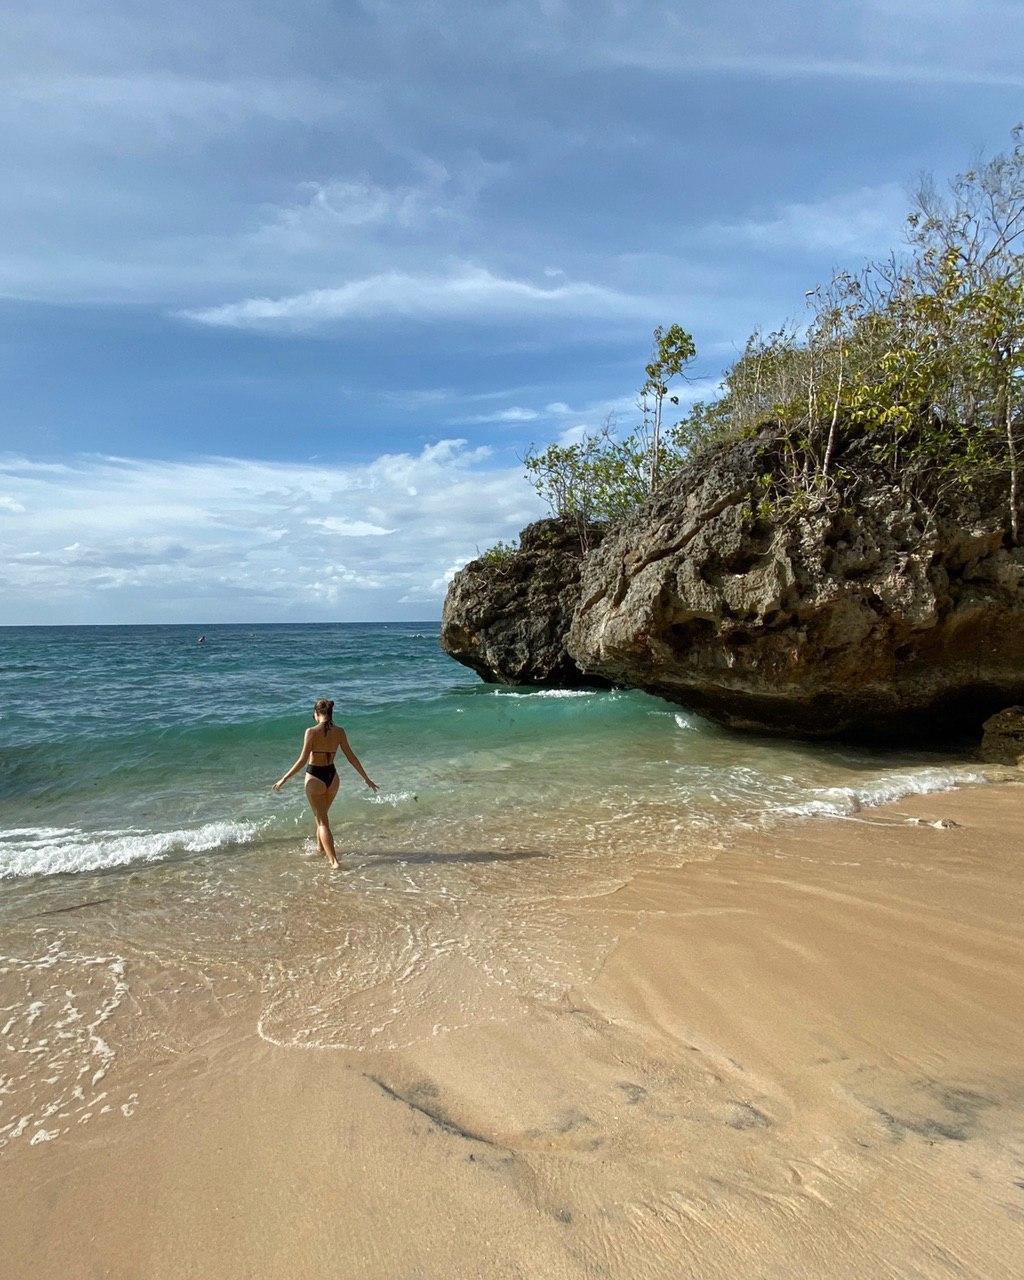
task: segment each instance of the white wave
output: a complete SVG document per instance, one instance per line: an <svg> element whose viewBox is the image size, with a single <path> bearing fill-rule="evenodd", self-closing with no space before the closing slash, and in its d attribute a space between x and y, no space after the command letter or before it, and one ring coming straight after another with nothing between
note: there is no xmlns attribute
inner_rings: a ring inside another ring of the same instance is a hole
<svg viewBox="0 0 1024 1280"><path fill-rule="evenodd" d="M680 729L689 730L694 730L698 727L692 720L681 714L675 713L673 717L676 724Z"/></svg>
<svg viewBox="0 0 1024 1280"><path fill-rule="evenodd" d="M267 821L257 822L220 821L208 823L190 830L148 832L141 829L86 831L75 828L26 828L0 829L0 878L93 871L132 863L157 861L175 852L203 852L223 847L250 843L269 825Z"/></svg>
<svg viewBox="0 0 1024 1280"><path fill-rule="evenodd" d="M597 696L599 691L593 690L547 689L543 689L526 693L511 691L495 691L494 696L509 698L551 698L560 699L569 698L592 697Z"/></svg>
<svg viewBox="0 0 1024 1280"><path fill-rule="evenodd" d="M855 787L816 788L805 801L776 807L772 811L781 815L815 817L820 816L845 817L863 809L891 804L910 795L926 795L986 781L985 774L975 771L934 767L904 772L891 773Z"/></svg>
<svg viewBox="0 0 1024 1280"><path fill-rule="evenodd" d="M378 791L369 798L371 804L395 806L410 801L418 801L418 794L410 791L388 792Z"/></svg>

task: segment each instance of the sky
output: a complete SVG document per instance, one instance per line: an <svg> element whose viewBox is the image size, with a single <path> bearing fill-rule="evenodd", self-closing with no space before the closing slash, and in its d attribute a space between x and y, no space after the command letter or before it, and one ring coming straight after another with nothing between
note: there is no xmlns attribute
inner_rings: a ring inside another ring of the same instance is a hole
<svg viewBox="0 0 1024 1280"><path fill-rule="evenodd" d="M1024 109L1024 4L1016 0L719 0L714 6L687 0L202 0L11 0L0 58L0 624L420 620L438 617L447 581L463 562L544 512L522 475L522 451L600 424L610 412L628 429L655 325L683 324L699 346L683 401L708 396L752 329L801 320L805 293L832 272L899 246L910 192L923 171L943 179L1004 145Z"/></svg>

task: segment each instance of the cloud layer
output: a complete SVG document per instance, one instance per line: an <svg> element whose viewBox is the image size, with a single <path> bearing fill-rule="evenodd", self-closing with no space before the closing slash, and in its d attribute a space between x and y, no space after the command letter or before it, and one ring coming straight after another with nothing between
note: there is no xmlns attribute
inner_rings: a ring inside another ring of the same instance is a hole
<svg viewBox="0 0 1024 1280"><path fill-rule="evenodd" d="M802 320L805 289L900 242L905 184L923 169L942 177L1005 144L1023 79L1024 5L1004 0L732 0L704 6L671 0L292 0L287 4L193 0L20 0L6 11L0 53L0 450L33 451L35 463L0 472L1 609L12 619L371 616L434 610L451 565L497 537L508 537L534 508L513 460L532 442L577 439L611 412L629 429L654 325L679 323L694 332L700 354L687 395L708 394L751 330ZM451 434L470 444L428 445Z"/></svg>
<svg viewBox="0 0 1024 1280"><path fill-rule="evenodd" d="M286 620L436 618L449 577L460 565L499 538L508 538L541 512L518 467L497 466L486 448L471 448L462 440L443 440L415 454L387 453L361 465L333 466L213 459L173 463L98 457L45 468L14 457L0 462L4 501L0 509L0 625L30 622Z"/></svg>
<svg viewBox="0 0 1024 1280"><path fill-rule="evenodd" d="M651 292L616 275L615 252L670 245L671 229L746 225L756 209L783 205L797 221L804 205L855 198L890 144L868 107L882 94L896 95L882 107L904 129L918 129L911 94L926 95L918 110L942 133L934 112L947 88L982 94L1024 86L1018 54L1024 40L1024 9L1003 0L781 0L768 11L745 0L686 7L668 0L508 0L411 5L384 0L298 0L285 11L244 1L230 10L186 0L170 9L151 0L86 7L69 0L19 0L0 57L0 127L7 143L0 206L0 267L8 296L49 300L155 302L220 325L312 324L327 317L386 315L402 305L418 315L508 315L520 290L528 311L602 317L618 299ZM685 275L676 271L656 294L685 304ZM568 273L564 288L536 291L545 266ZM808 248L845 251L849 240L811 241ZM786 160L801 148L805 161L797 177ZM476 265L471 269L438 272L438 261Z"/></svg>
<svg viewBox="0 0 1024 1280"><path fill-rule="evenodd" d="M319 327L333 322L391 317L446 321L483 320L507 323L527 317L645 319L658 314L656 305L600 286L584 283L537 284L524 280L498 277L485 268L466 266L445 275L414 275L390 272L346 283L340 287L316 290L277 299L255 298L205 309L181 312L184 317L208 325L247 328L294 328Z"/></svg>

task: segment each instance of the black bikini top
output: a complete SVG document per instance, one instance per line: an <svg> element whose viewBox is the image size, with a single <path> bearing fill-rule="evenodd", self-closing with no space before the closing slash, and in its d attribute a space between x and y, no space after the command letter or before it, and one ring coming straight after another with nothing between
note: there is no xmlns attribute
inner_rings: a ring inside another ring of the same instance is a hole
<svg viewBox="0 0 1024 1280"><path fill-rule="evenodd" d="M318 750L315 746L310 746L311 755L325 755L329 757L322 767L326 767L327 764L333 764L336 753L339 748Z"/></svg>

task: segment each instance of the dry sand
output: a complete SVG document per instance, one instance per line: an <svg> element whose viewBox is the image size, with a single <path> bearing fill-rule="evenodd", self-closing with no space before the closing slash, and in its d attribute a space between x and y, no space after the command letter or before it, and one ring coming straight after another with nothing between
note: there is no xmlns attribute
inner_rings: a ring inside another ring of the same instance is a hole
<svg viewBox="0 0 1024 1280"><path fill-rule="evenodd" d="M1024 788L1004 785L923 798L850 821L810 822L746 841L710 861L640 874L616 893L570 904L582 930L599 919L618 939L597 976L571 989L560 1004L426 1039L409 1050L381 1053L277 1048L260 1039L247 1003L207 1020L191 1051L139 1079L144 1104L128 1120L0 1154L4 1217L0 1271L5 1280L304 1278L419 1280L486 1277L872 1280L876 1277L1008 1279L1024 1275L1024 942ZM907 824L903 815L954 819L953 829Z"/></svg>

